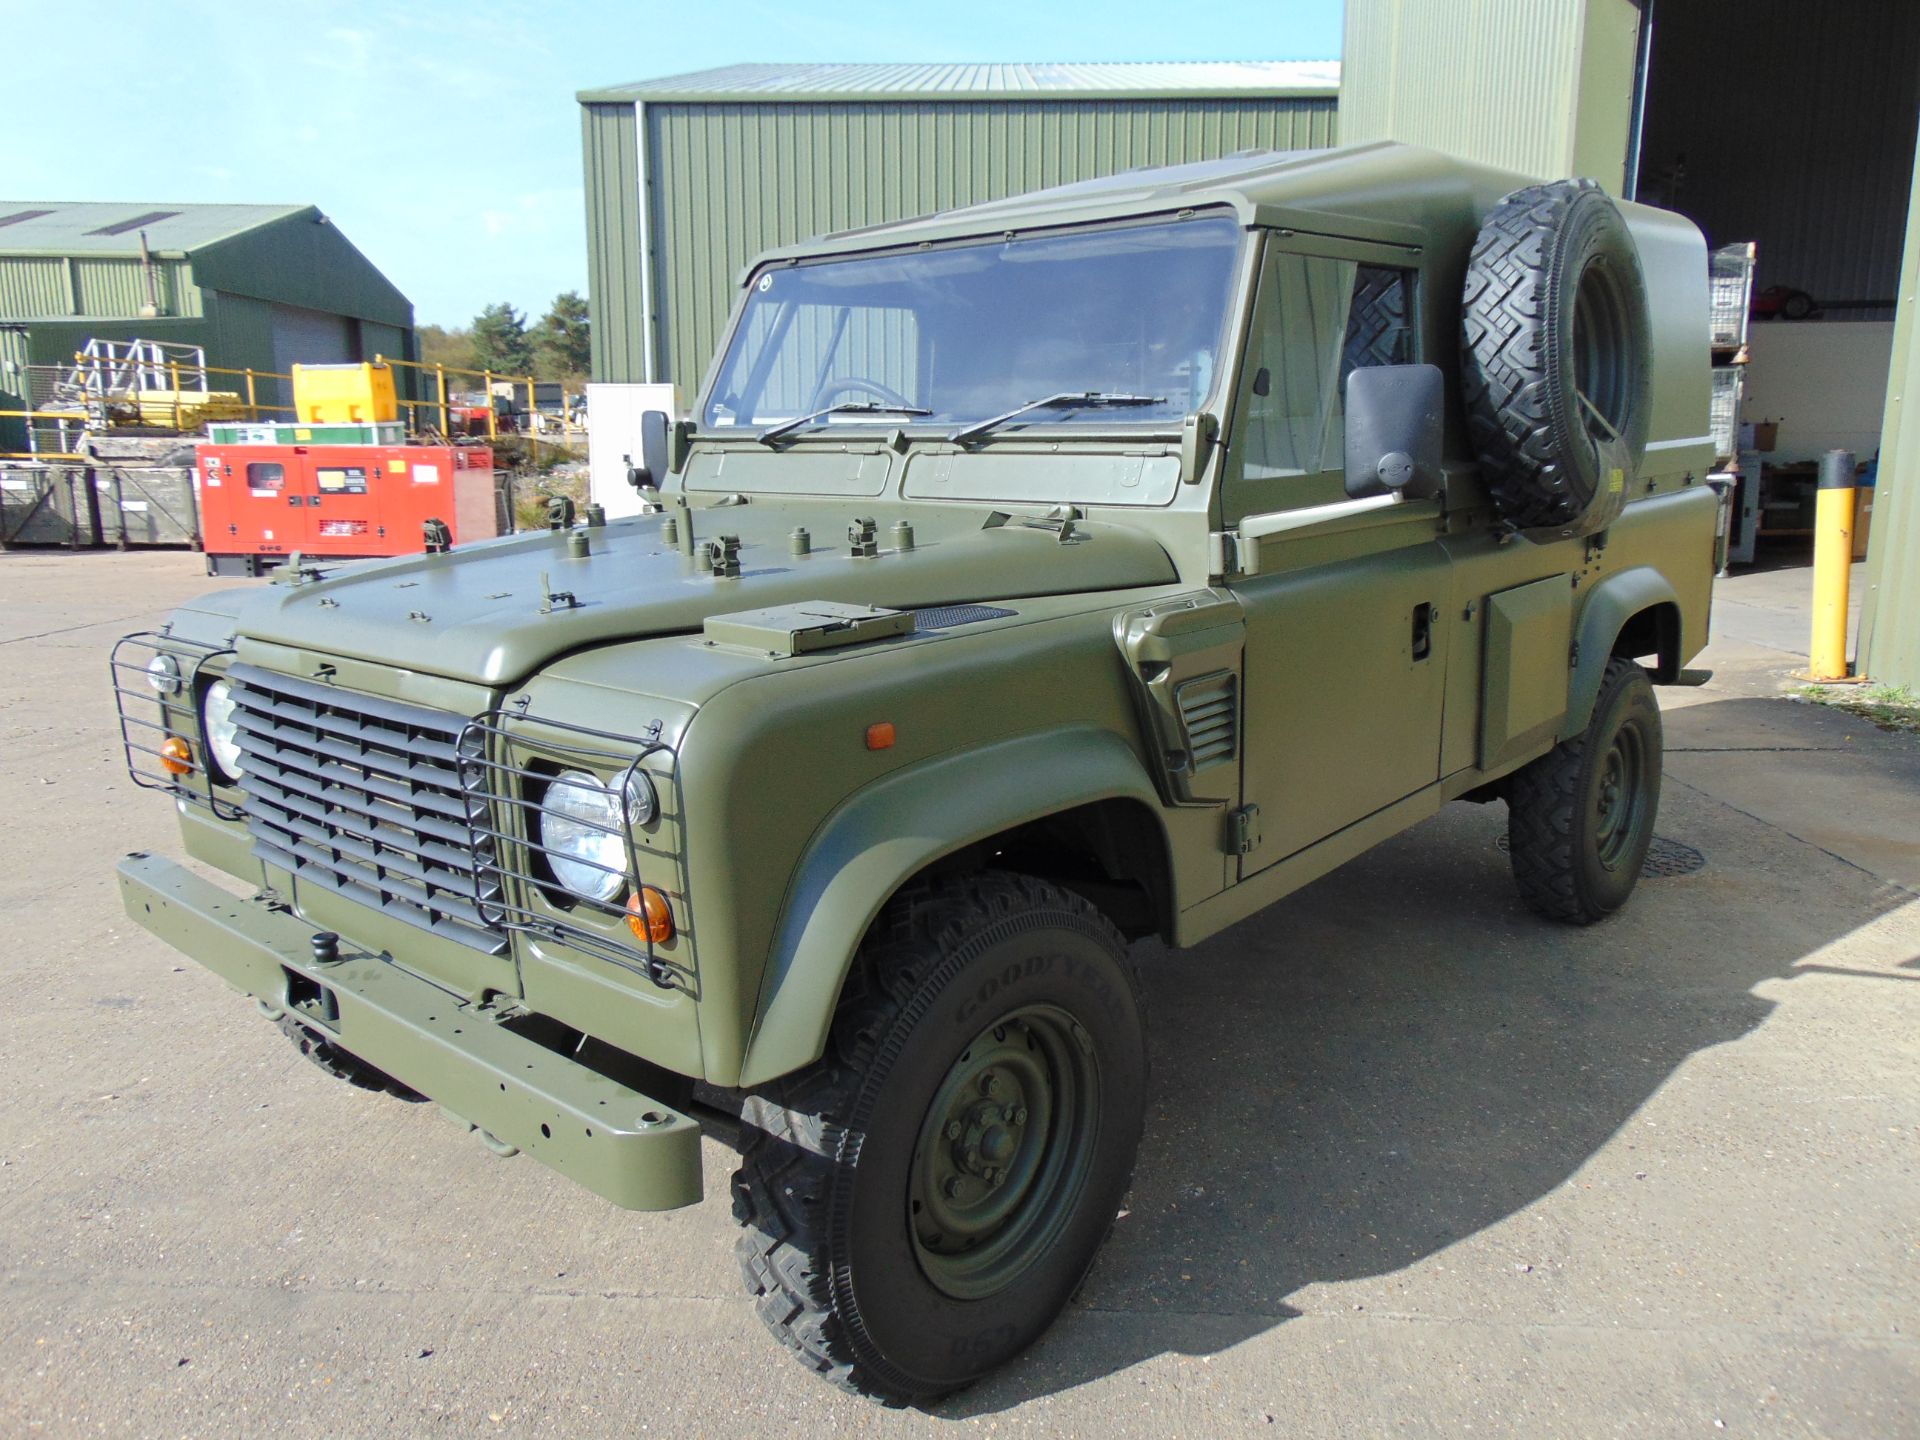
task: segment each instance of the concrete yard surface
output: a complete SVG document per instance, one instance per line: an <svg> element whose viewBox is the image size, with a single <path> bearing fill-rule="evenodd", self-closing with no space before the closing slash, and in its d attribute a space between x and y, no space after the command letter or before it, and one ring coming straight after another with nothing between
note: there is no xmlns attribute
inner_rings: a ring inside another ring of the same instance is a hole
<svg viewBox="0 0 1920 1440"><path fill-rule="evenodd" d="M1708 687L1666 692L1668 765L1660 835L1705 857L1696 873L1646 881L1626 911L1588 930L1553 926L1523 910L1506 871L1503 805L1458 806L1189 953L1141 947L1153 1034L1154 1095L1133 1190L1106 1249L1067 1315L1032 1352L980 1385L926 1410L889 1410L836 1393L801 1371L762 1329L731 1260L730 1151L707 1141L708 1199L668 1215L625 1214L524 1158L501 1162L426 1105L350 1089L309 1066L248 1002L120 914L111 866L128 849L179 854L170 807L122 771L105 668L109 643L211 584L192 554L0 554L0 770L7 992L0 1027L0 1436L803 1435L1914 1436L1920 1418L1920 741L1785 697L1799 591L1777 571L1723 583Z"/></svg>

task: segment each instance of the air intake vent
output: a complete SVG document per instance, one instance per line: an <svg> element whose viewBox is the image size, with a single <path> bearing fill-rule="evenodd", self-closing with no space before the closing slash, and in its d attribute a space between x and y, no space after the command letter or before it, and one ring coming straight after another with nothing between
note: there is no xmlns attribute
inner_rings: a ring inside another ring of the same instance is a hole
<svg viewBox="0 0 1920 1440"><path fill-rule="evenodd" d="M1191 757L1191 770L1196 773L1235 758L1237 754L1237 676L1228 670L1181 682L1175 690L1186 747Z"/></svg>

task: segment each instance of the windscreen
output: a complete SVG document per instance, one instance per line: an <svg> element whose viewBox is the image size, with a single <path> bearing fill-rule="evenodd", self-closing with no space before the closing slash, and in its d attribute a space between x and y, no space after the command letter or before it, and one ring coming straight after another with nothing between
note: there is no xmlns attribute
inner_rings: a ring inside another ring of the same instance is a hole
<svg viewBox="0 0 1920 1440"><path fill-rule="evenodd" d="M1111 408L1048 407L1020 417L1020 427L1069 423L1165 429L1202 404L1214 388L1222 357L1242 230L1225 215L1024 237L764 269L750 283L749 297L703 411L702 428L762 427L839 406L896 406L824 417L822 424L966 426L1060 394L1093 392L1127 399Z"/></svg>

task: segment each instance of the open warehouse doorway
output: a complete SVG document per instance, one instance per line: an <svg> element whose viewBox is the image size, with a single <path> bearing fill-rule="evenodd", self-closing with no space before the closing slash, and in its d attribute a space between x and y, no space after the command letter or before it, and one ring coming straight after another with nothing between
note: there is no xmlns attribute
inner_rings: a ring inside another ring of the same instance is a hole
<svg viewBox="0 0 1920 1440"><path fill-rule="evenodd" d="M1812 6L1793 0L1648 0L1643 9L1644 82L1633 190L1635 198L1685 213L1717 247L1750 241L1754 247L1751 313L1742 348L1719 356L1722 402L1737 404L1737 465L1743 480L1734 551L1763 563L1803 560L1810 547L1818 460L1829 449L1846 448L1876 479L1920 106L1920 6L1876 3ZM1871 490L1863 490L1854 548L1864 556L1872 527Z"/></svg>

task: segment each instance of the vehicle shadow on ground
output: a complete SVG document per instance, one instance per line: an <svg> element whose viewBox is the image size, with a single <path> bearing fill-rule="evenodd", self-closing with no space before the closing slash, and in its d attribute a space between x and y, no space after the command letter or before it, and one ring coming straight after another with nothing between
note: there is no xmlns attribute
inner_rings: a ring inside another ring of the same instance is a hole
<svg viewBox="0 0 1920 1440"><path fill-rule="evenodd" d="M950 1419L993 1413L1106 1376L1163 1353L1214 1355L1303 1313L1288 1300L1311 1284L1389 1275L1501 1221L1553 1191L1600 1151L1691 1054L1748 1035L1774 1008L1753 990L1827 944L1915 897L1677 786L1666 797L1659 832L1708 852L1708 868L1693 877L1647 881L1623 913L1584 931L1539 920L1520 905L1495 838L1505 833L1505 806L1456 806L1256 917L1182 955L1143 945L1140 956L1153 1032L1154 1098L1128 1207L1072 1308L1027 1356L929 1411Z"/></svg>

